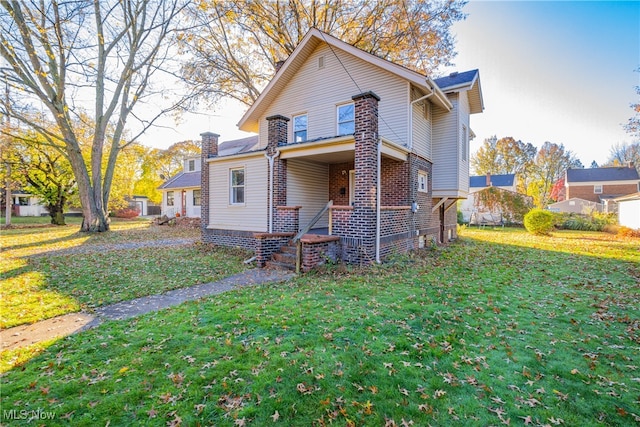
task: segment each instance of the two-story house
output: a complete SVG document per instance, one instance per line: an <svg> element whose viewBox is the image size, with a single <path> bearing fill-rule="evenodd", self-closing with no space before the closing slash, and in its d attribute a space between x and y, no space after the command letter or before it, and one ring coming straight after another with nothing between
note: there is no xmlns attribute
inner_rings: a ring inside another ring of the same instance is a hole
<svg viewBox="0 0 640 427"><path fill-rule="evenodd" d="M613 199L640 191L640 178L638 172L633 163L629 163L628 165L619 167L610 167L579 169L567 169L565 177L566 200L580 199L603 204L605 212L616 212L616 206Z"/></svg>
<svg viewBox="0 0 640 427"><path fill-rule="evenodd" d="M258 264L263 265L298 232L312 226L310 233L302 237L298 247L303 269L309 269L324 256L338 257L349 263L365 263L379 261L393 252L403 252L422 246L430 240L443 242L456 237L456 201L467 196L469 188L469 160L470 114L483 112L483 102L478 70L457 73L435 80L356 48L313 28L280 68L256 101L238 123L240 130L257 133L259 141L254 151L223 156L218 147L219 135L209 132L202 134L202 235L205 242L248 248L255 251Z"/></svg>

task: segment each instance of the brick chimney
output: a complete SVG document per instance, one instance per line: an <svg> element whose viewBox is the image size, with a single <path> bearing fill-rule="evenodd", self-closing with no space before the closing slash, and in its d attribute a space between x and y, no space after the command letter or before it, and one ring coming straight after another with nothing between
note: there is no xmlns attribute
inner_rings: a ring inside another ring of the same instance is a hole
<svg viewBox="0 0 640 427"><path fill-rule="evenodd" d="M490 187L492 186L491 181L491 175L492 174L488 173L486 175L486 187Z"/></svg>
<svg viewBox="0 0 640 427"><path fill-rule="evenodd" d="M203 237L207 226L209 218L209 166L207 162L207 159L218 155L218 141L219 135L211 132L206 132L201 134L201 232Z"/></svg>
<svg viewBox="0 0 640 427"><path fill-rule="evenodd" d="M633 161L629 161L628 163L628 167L632 169L635 168L635 163Z"/></svg>

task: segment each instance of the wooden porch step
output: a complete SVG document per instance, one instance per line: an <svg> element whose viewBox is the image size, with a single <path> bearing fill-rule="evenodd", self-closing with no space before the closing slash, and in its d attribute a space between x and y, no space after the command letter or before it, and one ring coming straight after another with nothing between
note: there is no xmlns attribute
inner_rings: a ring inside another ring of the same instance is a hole
<svg viewBox="0 0 640 427"><path fill-rule="evenodd" d="M296 260L296 255L295 250L292 254L291 252L286 252L282 251L284 252L274 253L271 258L275 261L283 263L291 264L295 266Z"/></svg>
<svg viewBox="0 0 640 427"><path fill-rule="evenodd" d="M290 246L284 246L280 248L280 252L289 254L293 254L295 256L297 252L297 248L294 246L288 245Z"/></svg>
<svg viewBox="0 0 640 427"><path fill-rule="evenodd" d="M265 267L271 269L290 270L294 271L295 269L295 263L293 264L288 263L284 262L274 261L276 260L269 260L271 261L267 261L266 260Z"/></svg>

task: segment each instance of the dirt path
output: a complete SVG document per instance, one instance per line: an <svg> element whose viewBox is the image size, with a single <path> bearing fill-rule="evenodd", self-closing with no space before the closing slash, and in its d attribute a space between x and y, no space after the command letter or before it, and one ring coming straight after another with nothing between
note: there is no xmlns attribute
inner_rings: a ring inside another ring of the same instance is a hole
<svg viewBox="0 0 640 427"><path fill-rule="evenodd" d="M23 325L0 331L1 351L16 349L55 338L60 338L95 327L106 321L127 319L147 313L156 311L175 306L187 301L192 301L242 287L285 281L293 277L294 273L275 270L261 269L252 269L218 281L170 291L157 295L152 295L97 308L94 313L72 313L28 325Z"/></svg>

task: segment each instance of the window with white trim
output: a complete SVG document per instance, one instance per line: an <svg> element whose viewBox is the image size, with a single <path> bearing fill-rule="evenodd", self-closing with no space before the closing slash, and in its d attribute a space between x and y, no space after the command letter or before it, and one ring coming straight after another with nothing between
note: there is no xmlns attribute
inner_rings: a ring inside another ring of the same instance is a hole
<svg viewBox="0 0 640 427"><path fill-rule="evenodd" d="M201 204L201 190L193 190L193 206L200 206Z"/></svg>
<svg viewBox="0 0 640 427"><path fill-rule="evenodd" d="M192 172L195 171L195 160L191 159L193 160L188 160L188 172Z"/></svg>
<svg viewBox="0 0 640 427"><path fill-rule="evenodd" d="M235 168L230 170L230 204L235 205L245 204L245 168Z"/></svg>
<svg viewBox="0 0 640 427"><path fill-rule="evenodd" d="M603 186L601 185L594 185L594 194L602 194L603 192Z"/></svg>
<svg viewBox="0 0 640 427"><path fill-rule="evenodd" d="M340 137L340 135L347 135L355 133L355 107L353 103L349 104L339 105L337 108L337 133Z"/></svg>
<svg viewBox="0 0 640 427"><path fill-rule="evenodd" d="M172 191L167 191L166 196L166 205L169 206L174 206L174 192Z"/></svg>
<svg viewBox="0 0 640 427"><path fill-rule="evenodd" d="M293 142L302 142L307 140L308 117L305 113L304 115L298 115L293 117Z"/></svg>
<svg viewBox="0 0 640 427"><path fill-rule="evenodd" d="M426 172L420 171L418 173L418 191L421 192L428 192L428 176Z"/></svg>

